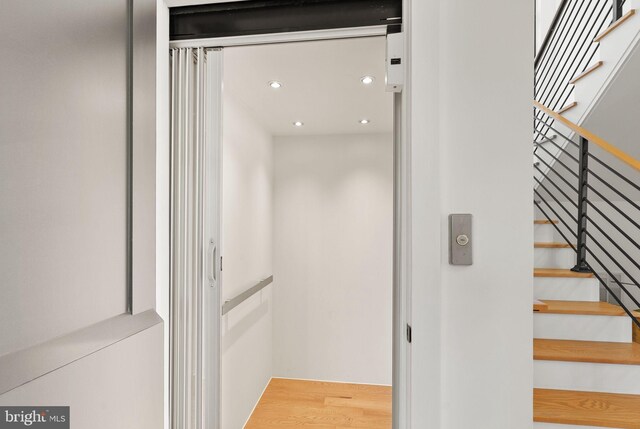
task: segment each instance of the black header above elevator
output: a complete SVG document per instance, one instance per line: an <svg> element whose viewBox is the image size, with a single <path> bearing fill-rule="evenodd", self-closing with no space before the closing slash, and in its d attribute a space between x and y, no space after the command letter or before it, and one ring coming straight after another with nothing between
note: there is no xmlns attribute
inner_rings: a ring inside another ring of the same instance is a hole
<svg viewBox="0 0 640 429"><path fill-rule="evenodd" d="M170 40L226 37L330 29L385 25L396 26L402 22L402 0L276 0L266 1L251 0L244 1L170 8Z"/></svg>

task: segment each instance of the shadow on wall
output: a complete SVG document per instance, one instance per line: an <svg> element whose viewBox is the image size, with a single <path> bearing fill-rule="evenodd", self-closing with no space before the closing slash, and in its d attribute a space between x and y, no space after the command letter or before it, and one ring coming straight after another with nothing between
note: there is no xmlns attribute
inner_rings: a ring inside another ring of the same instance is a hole
<svg viewBox="0 0 640 429"><path fill-rule="evenodd" d="M234 313L238 308L231 311L223 318L222 327L222 351L223 353L230 349L236 342L239 339L269 313L269 299L270 291L264 290L241 304L249 310L244 310L242 314Z"/></svg>

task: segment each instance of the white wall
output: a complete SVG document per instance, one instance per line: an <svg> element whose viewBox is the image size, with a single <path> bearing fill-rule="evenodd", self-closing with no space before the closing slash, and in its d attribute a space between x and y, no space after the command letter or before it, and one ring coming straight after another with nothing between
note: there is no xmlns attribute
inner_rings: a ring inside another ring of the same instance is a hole
<svg viewBox="0 0 640 429"><path fill-rule="evenodd" d="M4 406L48 406L53 405L70 406L70 420L72 428L111 429L115 428L128 429L154 429L162 427L163 421L162 405L163 381L161 374L163 366L162 349L162 325L158 324L153 327L43 376L0 396L0 404Z"/></svg>
<svg viewBox="0 0 640 429"><path fill-rule="evenodd" d="M3 150L10 141L23 147L14 156L2 157L13 161L13 167L23 164L22 177L2 178L24 203L33 202L35 207L21 212L19 221L33 223L22 229L14 219L0 227L5 242L32 251L11 269L26 267L27 283L16 296L3 286L0 301L18 311L12 314L2 309L3 327L0 337L0 377L5 388L13 356L28 356L31 344L44 343L56 352L20 361L19 372L26 374L25 384L0 395L1 405L70 405L73 428L159 428L162 424L162 325L156 320L134 335L112 319L126 311L124 163L126 102L124 79L126 16L126 5L97 1L62 1L55 4L18 0L3 2L0 27L11 35L1 38L0 53L13 59L3 69L12 83L0 98L21 121L14 121L10 115L0 114ZM153 168L155 164L153 111L156 99L140 84L134 93L135 106L140 107L134 127L137 174L151 172L151 181L138 174L136 184L151 192L137 192L134 213L144 210L154 211ZM146 237L146 228L155 229L153 215L140 229L134 224L134 234L149 252L141 255L134 252L134 308L137 316L121 316L134 326L145 311L154 307L155 285L153 275L154 236ZM150 58L148 67L135 67L137 77L150 70L145 83L153 85L155 37L153 1L136 1L135 33L137 42L134 59ZM76 345L69 341L79 330L92 335ZM15 213L22 211L17 203L6 206ZM138 114L143 111L152 115L149 121ZM8 231L21 235L9 241ZM91 354L80 356L90 347L95 347ZM40 314L32 318L26 307ZM43 252L43 264L34 257ZM16 333L21 335L20 342L12 341ZM22 55L37 50L39 55ZM43 200L38 192L49 193ZM38 235L34 241L26 233ZM50 344L66 345L57 349ZM29 323L19 322L26 316ZM19 138L8 138L11 132Z"/></svg>
<svg viewBox="0 0 640 429"><path fill-rule="evenodd" d="M411 39L411 114L410 118L412 162L412 319L413 325L412 364L412 428L451 428L506 429L532 427L532 262L531 129L533 3L498 0L479 2L464 0L421 0L405 2ZM474 216L474 265L469 267L448 266L447 217L449 213L471 212Z"/></svg>
<svg viewBox="0 0 640 429"><path fill-rule="evenodd" d="M392 134L279 137L275 143L274 274L276 279L274 317L274 376L381 384L391 384L392 326L393 149Z"/></svg>
<svg viewBox="0 0 640 429"><path fill-rule="evenodd" d="M232 298L272 274L272 209L273 191L272 138L253 118L251 112L227 93L224 98L223 141L222 253L223 259L222 284L222 302ZM272 351L273 305L271 285L235 308L222 319L222 428L241 429L272 375Z"/></svg>
<svg viewBox="0 0 640 429"><path fill-rule="evenodd" d="M0 205L0 269L3 279L0 291L0 355L15 352L125 312L127 299L126 138L126 4L96 1L67 0L59 4L7 0L2 2L0 20L0 54L12 61L4 61L0 71L0 81L12 83L3 85L0 92L0 199L5 202ZM25 28L41 28L48 37L36 32L24 32ZM40 50L38 57L23 54ZM101 49L95 49L96 40L100 40ZM60 25L50 26L54 19Z"/></svg>

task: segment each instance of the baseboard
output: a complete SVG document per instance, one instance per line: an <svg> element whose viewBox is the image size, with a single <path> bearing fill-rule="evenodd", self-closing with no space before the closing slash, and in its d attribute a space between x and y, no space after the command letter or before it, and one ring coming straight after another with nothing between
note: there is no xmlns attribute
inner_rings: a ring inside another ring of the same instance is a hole
<svg viewBox="0 0 640 429"><path fill-rule="evenodd" d="M391 387L393 386L388 384L370 383L366 383L354 381L340 381L334 380L314 379L300 378L280 376L272 376L272 379L276 379L295 380L300 381L321 382L341 384L352 384L367 385L374 386Z"/></svg>

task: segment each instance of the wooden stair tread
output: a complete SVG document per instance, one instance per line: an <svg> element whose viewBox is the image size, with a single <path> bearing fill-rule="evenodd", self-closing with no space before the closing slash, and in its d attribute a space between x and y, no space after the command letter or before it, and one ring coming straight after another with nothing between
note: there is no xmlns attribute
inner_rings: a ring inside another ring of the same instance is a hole
<svg viewBox="0 0 640 429"><path fill-rule="evenodd" d="M545 300L541 301L548 306L546 309L537 310L541 313L564 314L588 315L609 316L627 316L627 313L619 306L603 302L575 301Z"/></svg>
<svg viewBox="0 0 640 429"><path fill-rule="evenodd" d="M636 343L597 342L593 341L558 340L549 339L534 339L534 360L546 360L576 362L603 363L612 364L640 365L640 344Z"/></svg>
<svg viewBox="0 0 640 429"><path fill-rule="evenodd" d="M548 308L548 304L545 303L539 300L534 300L533 305L533 311L538 311L545 310Z"/></svg>
<svg viewBox="0 0 640 429"><path fill-rule="evenodd" d="M544 389L534 389L534 422L595 426L626 429L640 429L640 395L621 394Z"/></svg>
<svg viewBox="0 0 640 429"><path fill-rule="evenodd" d="M570 269L544 268L534 268L534 277L550 277L573 278L593 278L595 274L591 273L584 273L571 271Z"/></svg>
<svg viewBox="0 0 640 429"><path fill-rule="evenodd" d="M556 249L573 248L570 244L562 242L538 242L534 243L534 248L547 248Z"/></svg>
<svg viewBox="0 0 640 429"><path fill-rule="evenodd" d="M636 13L635 9L632 9L620 18L606 29L599 35L594 39L594 43L600 42L603 38L609 34L630 18Z"/></svg>
<svg viewBox="0 0 640 429"><path fill-rule="evenodd" d="M592 72L596 70L604 64L603 61L598 61L592 66L586 69L586 70L575 77L568 83L573 84L574 84L580 80L581 79L585 77Z"/></svg>
<svg viewBox="0 0 640 429"><path fill-rule="evenodd" d="M534 220L534 224L538 225L543 224L557 224L560 222L557 220L538 219L536 220Z"/></svg>
<svg viewBox="0 0 640 429"><path fill-rule="evenodd" d="M561 114L562 114L571 109L577 106L577 102L573 102L567 105L562 108L556 113Z"/></svg>

